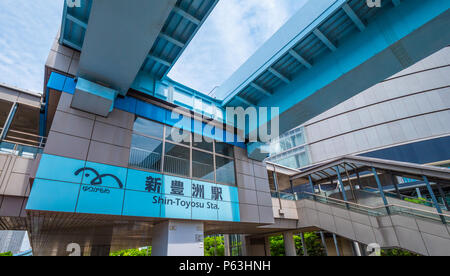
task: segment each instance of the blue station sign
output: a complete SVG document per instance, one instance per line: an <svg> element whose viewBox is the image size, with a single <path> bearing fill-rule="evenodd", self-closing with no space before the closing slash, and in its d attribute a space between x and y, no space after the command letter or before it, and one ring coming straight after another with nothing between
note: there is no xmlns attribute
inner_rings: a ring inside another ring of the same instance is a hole
<svg viewBox="0 0 450 276"><path fill-rule="evenodd" d="M230 186L144 171L84 161L44 154L41 159L39 167L26 208L32 210L93 214L114 215L133 217L164 218L198 220L240 222L238 191L237 187Z"/></svg>

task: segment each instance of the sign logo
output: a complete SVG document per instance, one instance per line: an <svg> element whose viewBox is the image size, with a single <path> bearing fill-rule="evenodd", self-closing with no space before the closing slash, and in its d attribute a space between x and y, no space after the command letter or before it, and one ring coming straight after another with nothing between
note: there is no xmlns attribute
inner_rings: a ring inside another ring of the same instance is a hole
<svg viewBox="0 0 450 276"><path fill-rule="evenodd" d="M113 178L121 189L123 188L123 185L119 178L114 175L110 174L102 174L100 175L95 169L86 167L84 168L79 169L75 172L75 176L77 176L81 173L83 172L84 173L84 177L89 178L91 177L91 173L96 177L93 177L90 183L91 185L96 186L101 185L103 184L103 180L105 177L109 177Z"/></svg>

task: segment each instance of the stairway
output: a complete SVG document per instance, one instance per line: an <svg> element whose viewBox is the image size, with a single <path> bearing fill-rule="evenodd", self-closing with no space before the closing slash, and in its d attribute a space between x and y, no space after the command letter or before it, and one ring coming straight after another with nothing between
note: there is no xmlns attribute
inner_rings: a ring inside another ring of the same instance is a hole
<svg viewBox="0 0 450 276"><path fill-rule="evenodd" d="M327 197L305 193L296 202L298 217L298 222L297 226L299 229L315 227L364 244L378 243L382 248L400 248L423 255L430 256L450 255L450 217L447 213L441 215L424 208L419 205L414 207L395 204L377 207L357 204Z"/></svg>

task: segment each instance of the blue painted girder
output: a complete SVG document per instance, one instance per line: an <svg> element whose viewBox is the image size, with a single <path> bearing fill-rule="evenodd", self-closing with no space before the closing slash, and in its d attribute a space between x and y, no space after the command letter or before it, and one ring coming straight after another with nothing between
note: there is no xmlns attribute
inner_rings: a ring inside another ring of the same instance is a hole
<svg viewBox="0 0 450 276"><path fill-rule="evenodd" d="M305 71L286 85L279 88L272 97L266 97L259 102L258 106L275 106L280 107L280 134L301 124L399 72L450 44L450 1L432 0L423 1L419 0L402 1L402 5L386 11L369 24L365 30L357 33L340 43L336 51L317 61L311 69Z"/></svg>
<svg viewBox="0 0 450 276"><path fill-rule="evenodd" d="M450 44L450 1L432 0L407 0L396 6L389 2L390 7L379 11L367 24L364 29L353 32L335 43L337 49L333 51L329 49L320 59L314 60L312 68L304 70L299 74L293 76L287 84L281 85L272 91L273 96L265 96L254 105L280 108L280 134L301 124L406 68ZM235 96L255 78L269 67L295 44L294 38L304 32L305 36L315 30L310 27L321 28L321 24L313 25L318 22L314 20L303 29L291 30L281 29L282 34L274 34L288 42L284 47L274 48L272 39L255 54L256 58L252 58L237 71L244 75L240 76L236 75L226 82L223 87L228 87L228 91L222 91L225 100ZM332 9L341 10L346 1L318 0L313 4L335 2L332 6L325 9L319 16L320 22L324 21L333 14ZM306 15L311 11L307 9L317 7L311 4L292 17L302 19L302 13ZM272 51L272 55L263 52L267 50ZM294 28L294 23L286 26ZM259 60L258 55L265 58Z"/></svg>

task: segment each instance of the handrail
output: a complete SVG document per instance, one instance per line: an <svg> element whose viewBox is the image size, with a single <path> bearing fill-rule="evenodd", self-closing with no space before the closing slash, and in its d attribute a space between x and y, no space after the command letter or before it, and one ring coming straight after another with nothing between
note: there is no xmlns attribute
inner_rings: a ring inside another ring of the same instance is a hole
<svg viewBox="0 0 450 276"><path fill-rule="evenodd" d="M404 195L401 194L402 197L411 199L418 200L422 201L422 202L431 204L433 207L435 204L433 202L423 199L416 198ZM369 191L360 189L359 191L366 193L373 194L379 194L379 191ZM388 192L384 191L385 194L389 194L394 196L397 197L397 195L396 193ZM445 207L445 205L441 203L438 202L439 206L444 207Z"/></svg>
<svg viewBox="0 0 450 276"><path fill-rule="evenodd" d="M33 156L31 157L36 158L36 154L37 154L41 153L44 147L42 145L42 147L34 145L29 145L8 140L2 140L0 144L0 154L5 154L24 157L29 156ZM10 146L9 148L2 144L5 143ZM29 149L28 149L23 147L28 147Z"/></svg>
<svg viewBox="0 0 450 276"><path fill-rule="evenodd" d="M42 142L40 142L36 141L23 138L19 137L15 137L15 136L8 135L7 138L10 138L7 140L12 139L14 139L27 142L39 144L42 144Z"/></svg>
<svg viewBox="0 0 450 276"><path fill-rule="evenodd" d="M450 221L450 215L445 214L441 214L439 213L421 209L413 208L408 206L404 206L395 204L391 204L373 207L359 204L351 202L323 196L321 195L314 194L307 192L303 192L304 194L311 195L311 196L324 198L328 200L339 202L345 204L351 205L358 206L371 210L381 209L382 208L397 207L411 210L426 213L433 215L442 216L448 218Z"/></svg>
<svg viewBox="0 0 450 276"><path fill-rule="evenodd" d="M8 132L12 132L20 134L22 134L30 136L39 138L43 138L46 139L47 137L34 134L30 133L28 133L16 130L10 129L9 128Z"/></svg>
<svg viewBox="0 0 450 276"><path fill-rule="evenodd" d="M22 143L15 141L13 141L5 139L1 141L4 142L5 142L17 145L26 146L32 147L40 149L44 149L44 146L40 146L28 144Z"/></svg>
<svg viewBox="0 0 450 276"><path fill-rule="evenodd" d="M296 194L294 193L290 193L275 191L271 190L270 192L272 196L275 194L277 199L278 198L288 200L296 200Z"/></svg>

